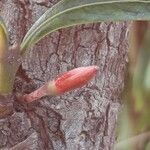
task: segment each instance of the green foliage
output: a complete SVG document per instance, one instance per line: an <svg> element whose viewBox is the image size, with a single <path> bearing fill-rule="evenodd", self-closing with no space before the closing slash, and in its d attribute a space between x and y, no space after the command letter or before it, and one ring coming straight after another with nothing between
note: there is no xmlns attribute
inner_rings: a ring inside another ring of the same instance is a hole
<svg viewBox="0 0 150 150"><path fill-rule="evenodd" d="M127 141L126 139L123 143L121 139L121 142L116 146L125 146L120 148L121 149L125 148L125 150L132 149L137 150L135 149L144 150L149 149L149 145L150 143L148 139L149 139L150 133L149 131L150 127L150 118L149 120L150 112L150 108L149 110L150 103L149 98L150 100L150 87L149 89L150 83L150 50L150 26L149 22L145 21L137 21L132 24L133 25L132 29L134 30L130 31L135 33L130 35L130 43L128 44L134 44L129 48L130 54L132 51L132 56L130 56L130 59L133 59L137 61L130 61L130 65L131 69L132 69L128 75L127 80L124 82L127 84L125 89L124 96L125 106L123 110L123 112L120 118L119 127L119 132L118 136L121 137L117 139L119 139L125 136L126 136ZM134 146L132 148L128 148L130 144ZM133 54L134 51L134 56ZM129 128L127 127L130 126ZM131 137L133 138L128 138Z"/></svg>
<svg viewBox="0 0 150 150"><path fill-rule="evenodd" d="M4 57L4 54L5 56L8 49L8 36L6 27L4 22L2 18L0 16L0 58L2 58Z"/></svg>
<svg viewBox="0 0 150 150"><path fill-rule="evenodd" d="M8 49L8 37L7 30L5 24L0 16L0 93L6 94L10 92L12 87L11 84L11 76L9 72L9 66L10 66L7 62L7 61L6 57L7 59Z"/></svg>
<svg viewBox="0 0 150 150"><path fill-rule="evenodd" d="M150 20L150 1L148 0L62 0L44 13L39 19L31 28L27 33L23 40L22 44L21 45L21 51L22 55L24 53L26 49L33 45L45 36L50 33L54 31L62 28L80 24L95 22L108 21L115 21L136 20Z"/></svg>
<svg viewBox="0 0 150 150"><path fill-rule="evenodd" d="M150 100L150 48L149 50L150 46L150 29L149 29L146 34L144 40L144 41L141 48L138 60L133 78L133 90L135 97L137 101L136 103L137 107L137 110L142 111L143 108L144 110L144 104L146 100L147 102L149 98Z"/></svg>

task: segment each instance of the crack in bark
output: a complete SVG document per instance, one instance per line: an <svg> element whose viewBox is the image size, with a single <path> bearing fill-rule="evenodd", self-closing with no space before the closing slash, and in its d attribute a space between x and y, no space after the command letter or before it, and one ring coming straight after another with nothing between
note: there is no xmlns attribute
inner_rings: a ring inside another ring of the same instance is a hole
<svg viewBox="0 0 150 150"><path fill-rule="evenodd" d="M19 19L19 23L20 25L19 26L21 27L21 31L20 31L23 36L26 34L28 27L27 26L29 21L29 17L31 20L30 16L31 17L30 2L30 0L13 0L16 5L20 10L21 18ZM21 42L15 41L19 43ZM21 5L20 6L20 7L17 6ZM19 34L18 36L20 36Z"/></svg>

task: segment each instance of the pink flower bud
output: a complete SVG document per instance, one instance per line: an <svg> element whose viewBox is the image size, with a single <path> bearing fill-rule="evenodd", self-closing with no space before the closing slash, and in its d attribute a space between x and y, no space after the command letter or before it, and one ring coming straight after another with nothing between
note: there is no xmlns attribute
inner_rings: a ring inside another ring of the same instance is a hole
<svg viewBox="0 0 150 150"><path fill-rule="evenodd" d="M35 91L29 94L24 95L24 100L28 102L31 102L44 96L49 95L59 95L77 88L79 88L83 86L89 82L94 76L97 72L99 68L98 66L90 66L86 67L80 67L67 72L58 77L56 80L52 81L50 81Z"/></svg>
<svg viewBox="0 0 150 150"><path fill-rule="evenodd" d="M80 67L72 70L65 73L59 77L54 81L56 87L55 90L56 88L56 93L58 94L62 94L66 92L70 91L74 89L79 88L83 86L89 82L94 76L97 72L99 68L96 66L91 66L87 67Z"/></svg>

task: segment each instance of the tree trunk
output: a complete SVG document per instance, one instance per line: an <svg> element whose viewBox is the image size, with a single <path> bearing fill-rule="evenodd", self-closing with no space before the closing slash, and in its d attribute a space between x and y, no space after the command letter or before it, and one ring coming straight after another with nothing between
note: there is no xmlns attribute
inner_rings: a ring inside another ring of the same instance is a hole
<svg viewBox="0 0 150 150"><path fill-rule="evenodd" d="M60 30L51 34L34 46L22 61L22 66L20 67L16 77L14 89L13 107L10 114L0 119L0 149L3 150L109 150L113 149L116 137L115 134L117 119L120 107L121 93L123 91L124 83L124 79L127 62L127 47L128 49L127 35L128 27L126 22L115 23L109 22L111 23L102 23L83 25ZM46 97L39 101L34 102L26 107L21 106L14 96L18 94L29 93L46 82L46 81L54 79L58 74L79 66L87 66L89 65L97 65L101 68L98 74L87 86L68 93L62 96L50 97ZM54 0L1 0L0 5L1 14L5 21L9 31L10 40L10 44L16 42L20 43L24 35L35 21L50 7L58 1Z"/></svg>

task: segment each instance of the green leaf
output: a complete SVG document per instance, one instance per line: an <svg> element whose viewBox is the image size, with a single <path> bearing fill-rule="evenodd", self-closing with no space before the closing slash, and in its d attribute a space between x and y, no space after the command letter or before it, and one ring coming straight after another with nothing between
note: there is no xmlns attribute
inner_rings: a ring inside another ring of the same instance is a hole
<svg viewBox="0 0 150 150"><path fill-rule="evenodd" d="M10 92L12 88L10 72L10 63L9 65L7 61L8 47L8 35L6 27L4 22L2 18L0 16L0 94L6 94L10 93Z"/></svg>
<svg viewBox="0 0 150 150"><path fill-rule="evenodd" d="M147 28L146 33L144 39L140 48L140 52L138 57L138 61L135 67L135 71L133 77L133 92L135 99L136 99L135 104L137 111L143 111L144 107L145 107L144 104L148 99L149 101L150 95L150 75L150 48L150 30L148 29Z"/></svg>
<svg viewBox="0 0 150 150"><path fill-rule="evenodd" d="M5 54L8 49L8 36L7 32L6 27L1 17L0 18L0 58L4 57Z"/></svg>
<svg viewBox="0 0 150 150"><path fill-rule="evenodd" d="M136 20L150 20L150 0L62 0L44 13L31 28L27 33L23 40L22 44L21 45L21 51L22 55L24 53L26 49L30 47L48 34L59 29L80 24L90 23L92 22L111 21L115 21Z"/></svg>

